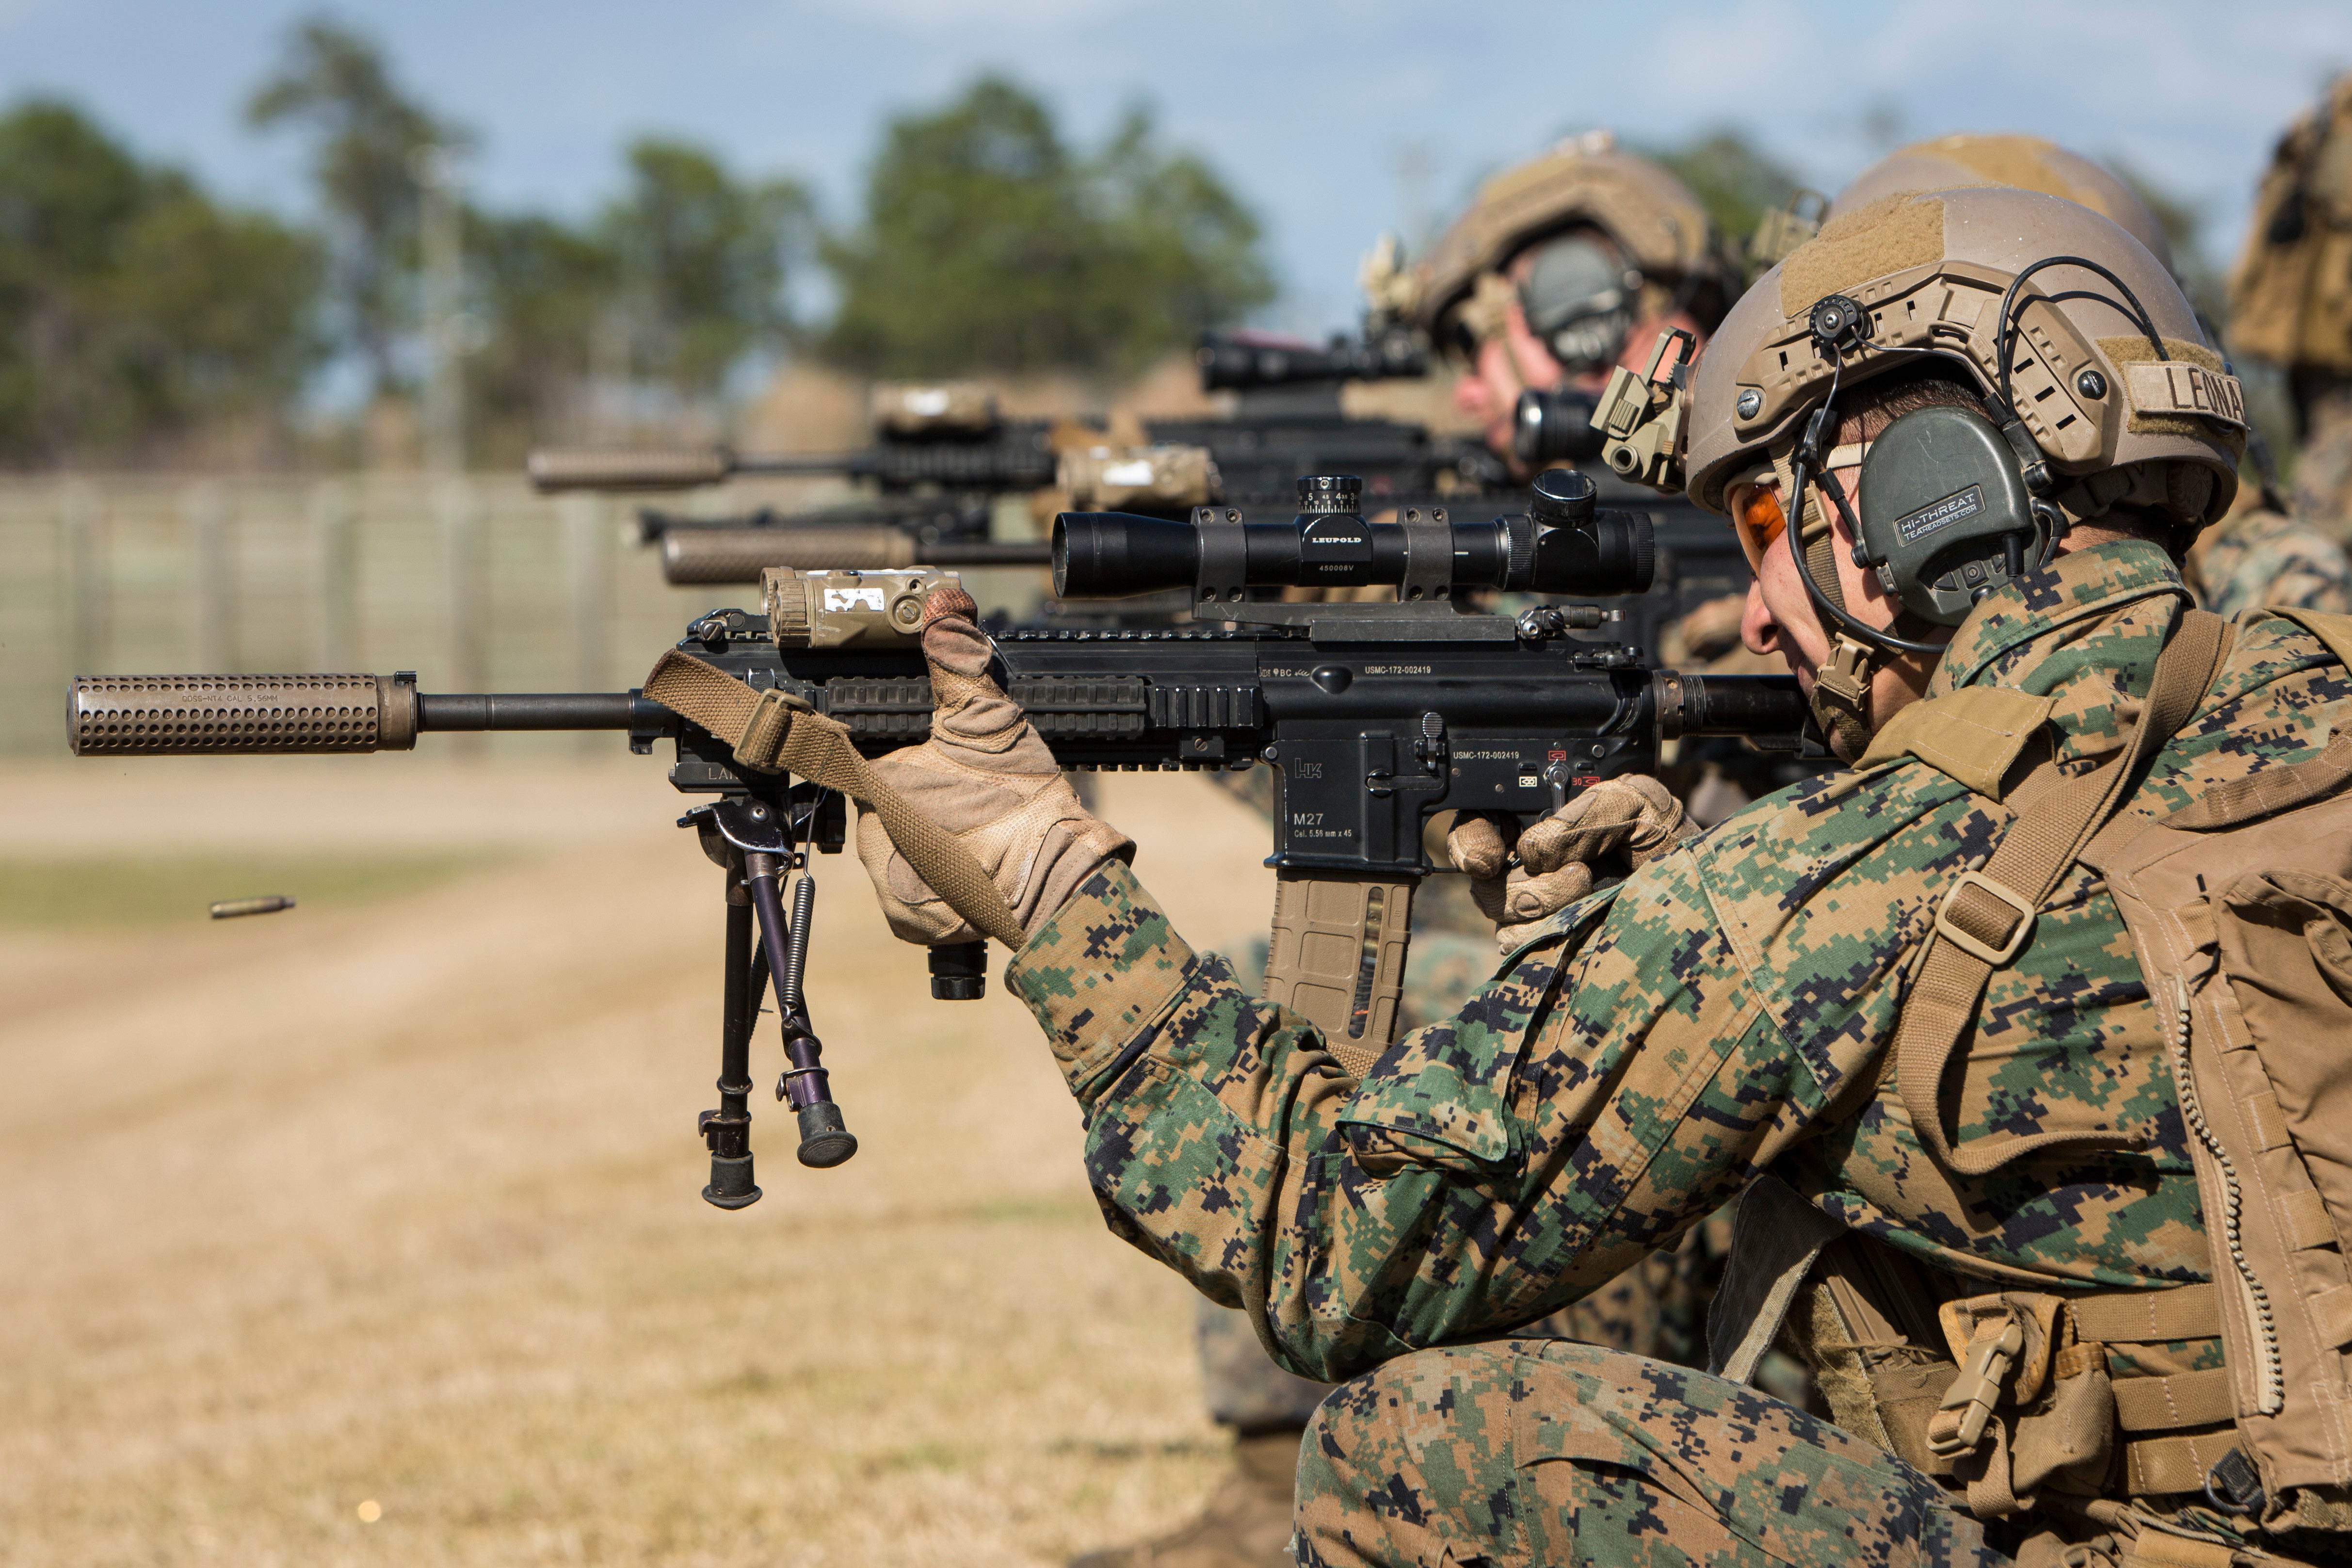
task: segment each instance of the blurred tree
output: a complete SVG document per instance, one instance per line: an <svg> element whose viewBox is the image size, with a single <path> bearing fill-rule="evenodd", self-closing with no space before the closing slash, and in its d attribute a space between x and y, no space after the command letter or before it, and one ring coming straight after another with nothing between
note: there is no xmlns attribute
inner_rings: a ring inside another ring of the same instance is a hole
<svg viewBox="0 0 2352 1568"><path fill-rule="evenodd" d="M1204 160L1187 153L1162 150L1150 111L1132 107L1086 173L1101 249L1088 270L1088 297L1097 362L1119 374L1133 373L1172 348L1189 348L1202 328L1227 325L1275 298L1276 289L1260 251L1261 230L1254 216Z"/></svg>
<svg viewBox="0 0 2352 1568"><path fill-rule="evenodd" d="M294 26L277 70L256 89L247 105L247 120L257 129L298 125L310 139L312 173L333 230L334 293L353 346L365 358L379 395L398 384L398 343L410 312L420 197L412 159L424 148L463 149L471 138L422 106L396 83L375 42L324 16L313 16Z"/></svg>
<svg viewBox="0 0 2352 1568"><path fill-rule="evenodd" d="M223 208L178 172L166 172L152 179L148 202L126 237L111 304L121 321L125 366L146 400L145 426L179 427L219 412L280 414L328 351L316 311L326 264L317 239L265 214Z"/></svg>
<svg viewBox="0 0 2352 1568"><path fill-rule="evenodd" d="M32 100L0 116L0 450L12 458L56 462L100 455L120 456L224 416L276 412L318 360L321 346L312 328L320 263L315 245L271 217L219 207L182 173L147 167L71 106Z"/></svg>
<svg viewBox="0 0 2352 1568"><path fill-rule="evenodd" d="M708 150L675 141L646 137L626 149L627 181L624 195L608 207L601 226L601 245L617 259L635 376L664 383L689 399L716 396L730 371L750 352L781 345L793 323L785 291L791 259L805 249L814 207L805 187L792 180L740 183Z"/></svg>
<svg viewBox="0 0 2352 1568"><path fill-rule="evenodd" d="M2144 201L2171 246L2175 266L2196 308L2219 324L2226 314L2226 291L2221 273L2205 249L2206 206L2169 187L2125 157L2110 154L2105 162Z"/></svg>
<svg viewBox="0 0 2352 1568"><path fill-rule="evenodd" d="M620 274L620 260L601 237L541 216L505 216L473 212L467 216L468 267L476 304L484 327L478 351L467 359L468 400L478 419L478 449L507 457L541 439L580 439L572 427L594 367L594 342L614 310Z"/></svg>
<svg viewBox="0 0 2352 1568"><path fill-rule="evenodd" d="M1675 174L1699 197L1727 240L1735 247L1744 246L1763 213L1784 206L1803 183L1786 166L1755 145L1741 130L1726 127L1706 132L1695 140L1676 145L1638 148Z"/></svg>
<svg viewBox="0 0 2352 1568"><path fill-rule="evenodd" d="M1132 110L1097 155L1080 157L1064 143L1045 104L1014 83L993 76L981 78L945 108L894 121L869 174L861 231L826 240L822 254L839 288L840 308L822 346L830 359L856 368L895 375L1066 367L1117 374L1132 370L1207 327L1231 322L1275 294L1255 218L1202 160L1160 147L1149 112Z"/></svg>
<svg viewBox="0 0 2352 1568"><path fill-rule="evenodd" d="M145 181L132 156L73 108L60 102L32 100L0 119L0 321L6 322L5 342L0 342L0 437L13 456L55 458L81 445L93 424L109 417L104 345L98 342L103 280L113 273L122 238L144 203Z"/></svg>

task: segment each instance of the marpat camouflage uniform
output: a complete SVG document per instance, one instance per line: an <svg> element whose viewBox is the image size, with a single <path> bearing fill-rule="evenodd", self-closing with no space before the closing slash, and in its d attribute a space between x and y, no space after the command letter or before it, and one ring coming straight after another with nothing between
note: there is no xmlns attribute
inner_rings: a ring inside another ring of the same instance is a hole
<svg viewBox="0 0 2352 1568"><path fill-rule="evenodd" d="M1595 1292L1522 1331L1689 1364L1705 1361L1704 1323L1728 1245L1728 1214L1710 1226L1698 1227L1676 1247L1652 1255ZM1305 1426L1333 1385L1299 1377L1273 1363L1243 1314L1202 1300L1196 1326L1205 1403L1212 1419L1244 1435ZM1408 1029L1438 1021L1493 973L1496 958L1492 925L1469 901L1464 879L1450 877L1425 881L1416 905L1401 1012ZM1215 777L1253 808L1270 814L1272 769L1258 768ZM1239 979L1253 989L1262 978L1265 955L1262 941L1239 962ZM1800 1371L1777 1354L1769 1372L1784 1388Z"/></svg>
<svg viewBox="0 0 2352 1568"><path fill-rule="evenodd" d="M1475 1346L1571 1302L1682 1234L1767 1168L1827 1214L1931 1268L2029 1288L2165 1288L2210 1277L2201 1207L2156 1016L2114 903L2087 867L2072 870L1983 998L1973 1044L1955 1068L1958 1137L2093 1128L2126 1134L2133 1148L2052 1151L1970 1179L1937 1168L1912 1131L1886 1060L1906 977L1950 880L1995 847L2014 814L1924 763L1905 759L1793 785L1555 918L1451 1019L1406 1036L1361 1082L1346 1076L1303 1020L1240 991L1221 962L1197 960L1126 867L1108 864L1031 939L1007 974L1045 1027L1086 1117L1089 1178L1112 1228L1251 1319L1302 1375L1360 1379L1331 1400L1309 1435L1298 1551L1309 1561L1554 1561L1567 1533L1591 1561L1683 1560L1659 1535L1726 1546L1724 1561L1974 1561L1985 1531L1900 1461L1751 1390L1645 1361L1567 1347ZM2053 697L2054 761L2070 773L2093 769L2125 742L2185 588L2159 549L2131 540L2081 550L1984 602L1957 634L1929 691L1990 683ZM2160 752L2125 811L2161 816L2221 781L2311 757L2352 713L2352 680L2315 639L2280 617L2250 617L2197 713ZM2144 1369L2114 1356L2118 1382Z"/></svg>
<svg viewBox="0 0 2352 1568"><path fill-rule="evenodd" d="M2314 524L2259 505L2233 513L2201 535L2190 557L2189 581L2201 606L2230 619L2249 609L2279 606L2337 613L2352 612L2352 566L2341 545Z"/></svg>

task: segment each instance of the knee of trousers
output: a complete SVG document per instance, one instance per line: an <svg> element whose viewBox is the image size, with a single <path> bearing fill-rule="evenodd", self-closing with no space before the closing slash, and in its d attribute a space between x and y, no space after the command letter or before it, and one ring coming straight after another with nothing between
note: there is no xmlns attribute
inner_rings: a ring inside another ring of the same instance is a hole
<svg viewBox="0 0 2352 1568"><path fill-rule="evenodd" d="M1515 1489L1512 1394L1516 1370L1549 1348L1604 1357L1612 1352L1559 1341L1514 1341L1423 1352L1399 1358L1335 1388L1318 1407L1302 1445L1297 1478L1296 1537L1302 1563L1310 1564L1433 1563L1468 1556L1498 1555L1496 1546L1516 1535L1509 1518Z"/></svg>
<svg viewBox="0 0 2352 1568"><path fill-rule="evenodd" d="M1939 1488L1891 1456L1751 1388L1643 1357L1560 1341L1516 1341L1415 1352L1339 1386L1320 1406L1300 1453L1297 1534L1305 1563L1434 1563L1479 1555L1497 1563L1640 1560L1664 1537L1694 1558L1728 1562L1873 1561L1889 1564L1990 1561L1979 1527L1954 1510Z"/></svg>

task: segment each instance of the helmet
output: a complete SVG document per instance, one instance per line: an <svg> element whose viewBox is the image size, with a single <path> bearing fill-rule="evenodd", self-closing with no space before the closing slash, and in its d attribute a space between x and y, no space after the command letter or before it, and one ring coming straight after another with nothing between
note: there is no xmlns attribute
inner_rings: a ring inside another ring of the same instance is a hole
<svg viewBox="0 0 2352 1568"><path fill-rule="evenodd" d="M2242 388L2210 344L2179 284L2147 248L2107 218L2068 199L2009 187L1979 186L1884 197L1845 212L1764 276L1732 309L1692 376L1685 406L1684 476L1696 502L1723 511L1729 483L1769 467L1794 508L1791 554L1832 637L1830 660L1817 670L1810 705L1844 756L1858 757L1868 742L1872 666L1888 653L1936 655L1942 645L1914 630L1870 626L1852 616L1838 583L1831 530L1814 492L1832 502L1853 535L1853 563L1868 567L1911 617L1956 626L1981 595L2046 561L2066 526L2129 505L2171 520L2177 538L2220 518L2234 494L2246 431ZM1926 408L1894 420L1863 456L1859 517L1840 486L1816 487L1837 394L1879 377L1940 362L1979 392L1992 417L1953 406Z"/></svg>
<svg viewBox="0 0 2352 1568"><path fill-rule="evenodd" d="M1885 156L1852 180L1831 204L1827 216L1832 219L1891 195L1978 186L2005 186L2058 196L2088 207L2114 221L2150 251L2168 270L2177 273L2168 236L2151 210L2134 189L2104 164L2031 135L1960 133L1911 144Z"/></svg>
<svg viewBox="0 0 2352 1568"><path fill-rule="evenodd" d="M2072 201L2011 188L1981 186L1885 198L1844 213L1757 282L1729 312L1691 379L1684 468L1690 496L1702 506L1721 511L1725 485L1743 469L1784 455L1833 382L1847 388L1932 354L1961 368L1982 394L2009 405L2046 470L2051 500L2069 519L2086 521L2122 503L2157 510L2190 527L2218 519L2233 495L2245 433L2242 391L2205 337L2181 289L2147 250L2110 220ZM1813 339L1815 305L1840 295L1862 306L1862 332L1832 358ZM2008 365L1998 353L2003 295L2013 289Z"/></svg>
<svg viewBox="0 0 2352 1568"><path fill-rule="evenodd" d="M1487 181L1468 211L1438 240L1421 267L1414 293L1417 323L1444 345L1448 319L1484 300L1491 311L1509 298L1498 273L1517 255L1549 237L1559 237L1537 259L1529 327L1560 350L1563 361L1614 358L1615 340L1639 315L1661 315L1679 302L1706 321L1718 311L1727 272L1711 220L1702 204L1681 181L1652 161L1615 150L1612 138L1600 132L1560 143L1546 155ZM1605 353L1592 355L1590 346L1604 334L1603 317L1619 323ZM1588 237L1563 231L1594 228L1614 244L1615 256Z"/></svg>

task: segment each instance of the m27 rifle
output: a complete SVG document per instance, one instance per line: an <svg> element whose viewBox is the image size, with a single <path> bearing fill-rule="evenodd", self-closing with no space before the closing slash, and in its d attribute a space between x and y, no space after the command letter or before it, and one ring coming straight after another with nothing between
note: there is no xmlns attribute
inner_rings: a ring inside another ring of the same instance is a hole
<svg viewBox="0 0 2352 1568"><path fill-rule="evenodd" d="M1685 735L1735 734L1794 743L1805 710L1791 679L1689 677L1647 666L1636 649L1573 635L1601 623L1599 610L1538 605L1515 616L1470 611L1459 601L1475 589L1548 594L1638 591L1654 564L1648 519L1596 508L1591 482L1561 474L1529 512L1470 523L1420 507L1368 521L1351 479L1305 479L1298 513L1272 519L1214 507L1184 521L1129 514L1064 514L1055 524L1055 578L1064 591L1134 592L1181 584L1199 618L1167 628L995 628L998 677L1066 768L1101 770L1275 769L1278 784L1270 862L1278 874L1267 992L1320 1026L1341 1058L1369 1063L1394 1030L1413 889L1432 869L1423 832L1437 813L1470 809L1532 821L1604 776L1654 769L1661 743ZM770 571L758 609L719 609L698 618L644 691L463 696L422 692L414 675L84 676L73 682L69 741L80 756L371 752L414 748L420 735L441 731L614 730L638 753L671 742L670 784L700 801L681 818L725 870L727 900L720 1106L700 1121L713 1163L705 1198L730 1209L757 1201L749 1137L750 1045L764 993L774 984L787 1066L776 1091L796 1108L803 1164L838 1164L856 1150L831 1093L802 983L814 912L809 851L837 852L845 841L845 793L878 813L919 872L939 887L954 868L896 829L904 807L866 762L927 737L932 700L919 637L926 598L957 579L940 569ZM931 951L934 996L981 995L986 947L976 942ZM767 771L740 760L755 728L780 722L808 732L799 771ZM1357 585L1395 584L1397 603L1269 603L1266 592L1288 584ZM692 721L713 689L751 715L736 735ZM782 883L798 871L787 917ZM690 697L671 670L702 683Z"/></svg>

